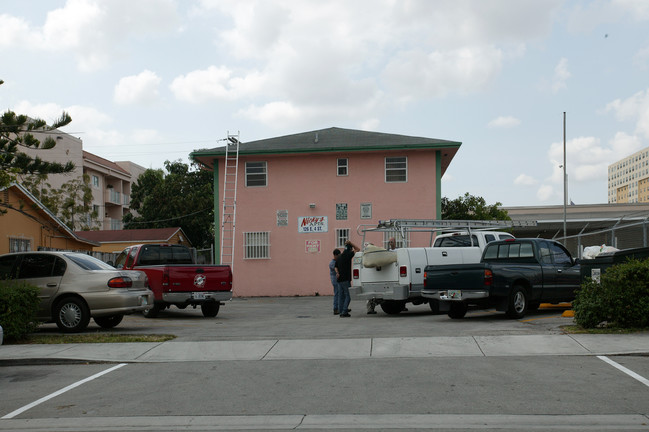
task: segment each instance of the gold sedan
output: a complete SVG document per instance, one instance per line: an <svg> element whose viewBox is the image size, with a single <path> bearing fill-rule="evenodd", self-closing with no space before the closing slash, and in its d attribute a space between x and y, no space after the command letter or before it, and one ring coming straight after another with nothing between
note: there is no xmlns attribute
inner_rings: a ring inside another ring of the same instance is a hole
<svg viewBox="0 0 649 432"><path fill-rule="evenodd" d="M48 322L55 322L62 331L67 333L80 332L86 328L91 317L102 328L113 328L121 322L124 315L147 310L153 306L153 293L148 287L148 280L145 272L129 270L118 270L96 258L82 253L56 251L22 252L0 255L0 279L10 279L34 285L40 289L40 304L37 320Z"/></svg>

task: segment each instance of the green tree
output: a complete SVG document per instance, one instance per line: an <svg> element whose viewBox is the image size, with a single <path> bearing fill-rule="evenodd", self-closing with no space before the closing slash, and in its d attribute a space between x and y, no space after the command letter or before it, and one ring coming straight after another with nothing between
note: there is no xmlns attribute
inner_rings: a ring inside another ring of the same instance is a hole
<svg viewBox="0 0 649 432"><path fill-rule="evenodd" d="M44 161L38 157L32 157L20 151L20 148L49 149L55 147L56 143L55 139L48 135L42 140L38 139L34 134L49 132L69 124L73 119L65 112L50 126L43 120L30 118L25 115L18 115L12 111L6 111L0 118L0 188L4 188L14 181L19 174L42 174L71 172L74 168L72 161L64 164ZM0 85L4 83L1 79Z"/></svg>
<svg viewBox="0 0 649 432"><path fill-rule="evenodd" d="M130 214L125 215L124 220L125 229L181 227L194 246L198 248L208 248L213 242L214 238L213 223L214 219L213 212L213 178L211 172L199 169L197 165L188 166L180 161L165 161L165 170L159 169L148 169L139 178L132 188L130 205L131 209L137 212L137 216Z"/></svg>
<svg viewBox="0 0 649 432"><path fill-rule="evenodd" d="M58 189L52 187L46 174L18 176L20 183L25 187L46 207L51 211L69 227L73 230L89 230L99 227L98 214L92 207L92 192L89 175L85 174L80 178L73 179L65 183Z"/></svg>
<svg viewBox="0 0 649 432"><path fill-rule="evenodd" d="M497 208L503 204L498 202L492 205L487 205L485 198L473 196L467 192L464 196L461 196L453 200L443 197L441 201L442 209L442 219L449 220L511 220L506 210Z"/></svg>

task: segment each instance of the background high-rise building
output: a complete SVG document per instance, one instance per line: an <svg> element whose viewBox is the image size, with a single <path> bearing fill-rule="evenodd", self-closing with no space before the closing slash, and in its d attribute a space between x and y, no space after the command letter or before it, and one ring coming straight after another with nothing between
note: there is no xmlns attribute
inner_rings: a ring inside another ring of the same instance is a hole
<svg viewBox="0 0 649 432"><path fill-rule="evenodd" d="M649 202L649 148L645 148L608 166L608 203L644 203Z"/></svg>

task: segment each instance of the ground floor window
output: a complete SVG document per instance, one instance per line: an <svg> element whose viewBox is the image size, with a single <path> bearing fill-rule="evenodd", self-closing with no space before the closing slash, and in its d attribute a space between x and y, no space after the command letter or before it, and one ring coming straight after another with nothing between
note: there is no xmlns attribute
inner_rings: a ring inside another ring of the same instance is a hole
<svg viewBox="0 0 649 432"><path fill-rule="evenodd" d="M244 232L244 259L266 259L270 258L270 232Z"/></svg>
<svg viewBox="0 0 649 432"><path fill-rule="evenodd" d="M31 239L15 238L9 238L10 244L9 252L19 252L30 251L32 250L31 245Z"/></svg>
<svg viewBox="0 0 649 432"><path fill-rule="evenodd" d="M345 242L349 239L350 229L348 228L344 228L340 229L336 229L336 246L337 248L341 248L345 246Z"/></svg>

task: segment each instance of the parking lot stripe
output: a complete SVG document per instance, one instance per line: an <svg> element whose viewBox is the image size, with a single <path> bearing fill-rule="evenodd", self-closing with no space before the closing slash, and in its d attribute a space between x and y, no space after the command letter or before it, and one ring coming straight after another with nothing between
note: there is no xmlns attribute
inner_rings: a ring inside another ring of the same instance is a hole
<svg viewBox="0 0 649 432"><path fill-rule="evenodd" d="M38 405L64 393L85 383L93 380L120 368L126 365L128 363L121 363L104 371L98 373L68 386L36 401L22 407L0 418L3 419L11 419L20 414Z"/></svg>
<svg viewBox="0 0 649 432"><path fill-rule="evenodd" d="M645 378L642 376L621 365L605 356L596 356L600 359L635 379L649 387L649 379Z"/></svg>

